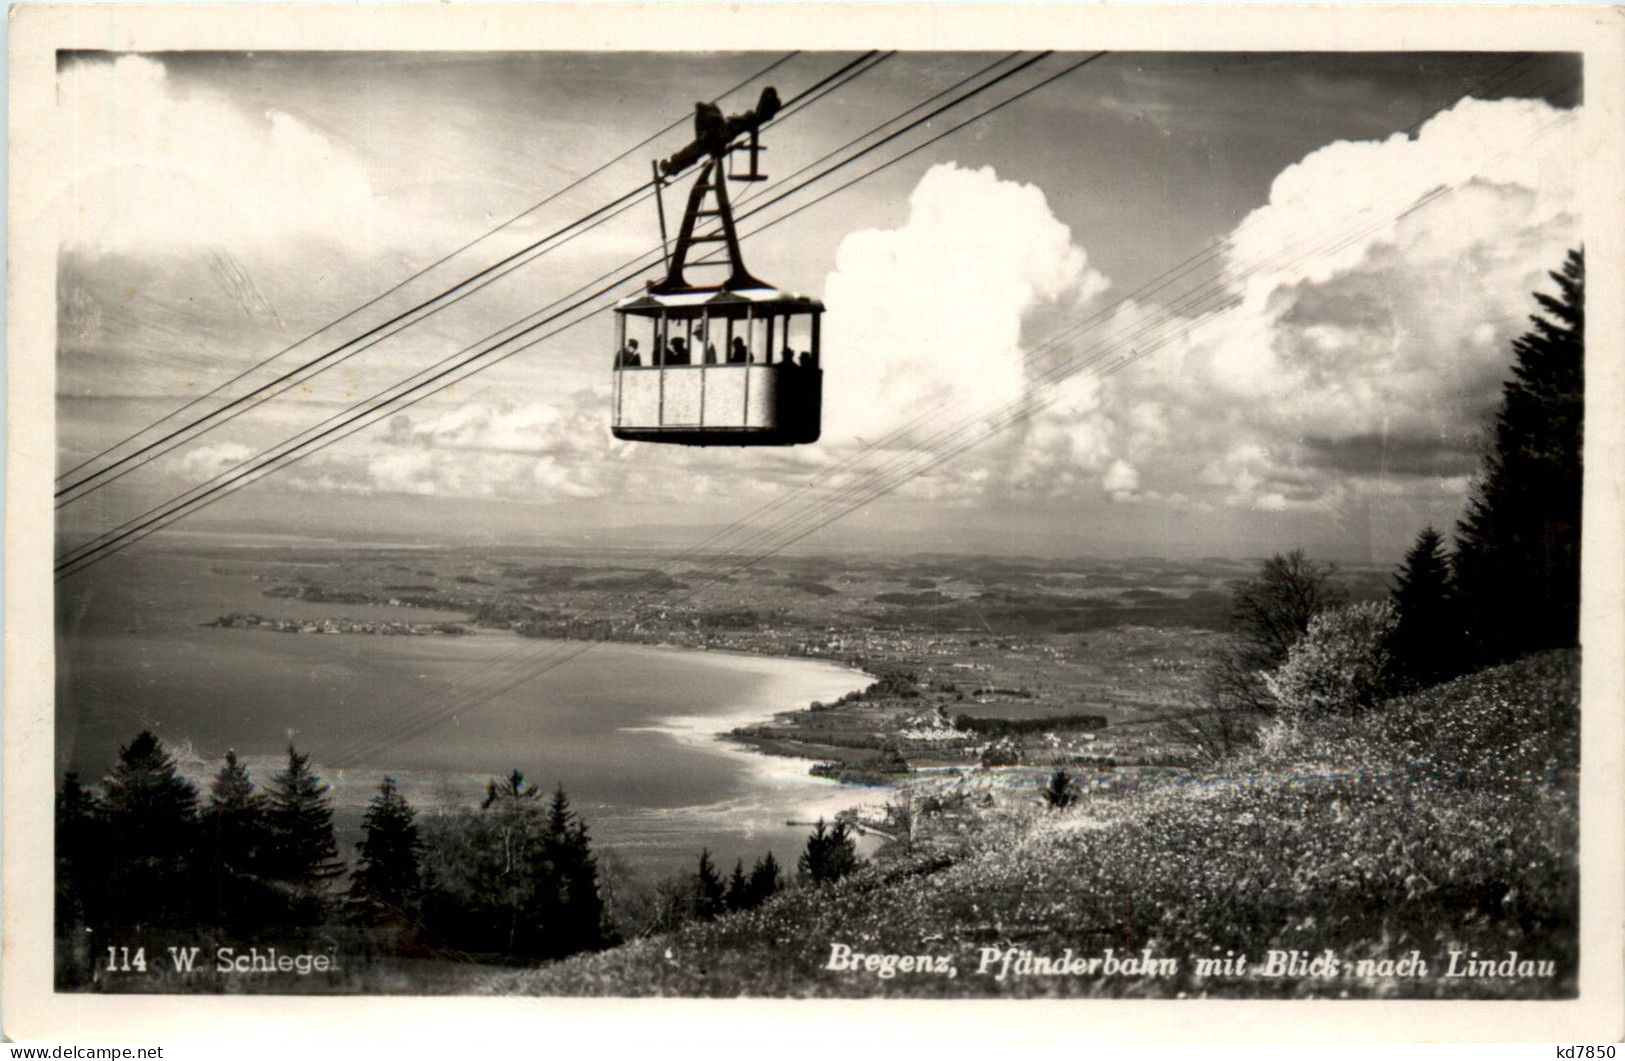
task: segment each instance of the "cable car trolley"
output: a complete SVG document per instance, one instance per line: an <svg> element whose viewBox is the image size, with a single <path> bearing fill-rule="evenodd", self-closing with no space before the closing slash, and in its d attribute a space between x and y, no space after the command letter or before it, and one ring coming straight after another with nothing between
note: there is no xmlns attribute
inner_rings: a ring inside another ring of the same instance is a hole
<svg viewBox="0 0 1625 1061"><path fill-rule="evenodd" d="M728 181L754 182L767 179L759 170L759 126L777 114L781 102L769 86L753 111L724 118L716 105L696 104L696 140L653 168L664 250L666 244L665 213L659 192L667 180L703 158L662 280L648 283L646 292L615 304L617 353L614 360L613 433L619 439L689 445L792 445L817 441L821 428L820 319L825 307L817 300L779 290L753 277L744 266L727 190ZM717 270L718 283L691 283L685 274L694 269ZM748 158L748 169L724 172L736 152Z"/></svg>

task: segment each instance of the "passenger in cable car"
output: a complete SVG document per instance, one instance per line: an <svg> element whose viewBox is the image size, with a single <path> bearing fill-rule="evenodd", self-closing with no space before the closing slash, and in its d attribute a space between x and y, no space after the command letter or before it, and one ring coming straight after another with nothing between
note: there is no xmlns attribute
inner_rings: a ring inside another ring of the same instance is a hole
<svg viewBox="0 0 1625 1061"><path fill-rule="evenodd" d="M687 365L691 363L690 355L685 341L681 338L674 337L669 340L669 348L665 363L669 365Z"/></svg>
<svg viewBox="0 0 1625 1061"><path fill-rule="evenodd" d="M793 349L787 344L782 351L782 363L793 367L795 364L795 355Z"/></svg>
<svg viewBox="0 0 1625 1061"><path fill-rule="evenodd" d="M718 360L715 345L707 341L707 331L703 326L696 334L696 342L704 344L703 360L705 364L716 364Z"/></svg>
<svg viewBox="0 0 1625 1061"><path fill-rule="evenodd" d="M641 365L638 340L634 339L628 339L625 347L618 354L618 365L625 367L635 367Z"/></svg>
<svg viewBox="0 0 1625 1061"><path fill-rule="evenodd" d="M745 341L742 337L735 336L730 346L728 356L728 364L740 364L748 362L749 358L748 350Z"/></svg>
<svg viewBox="0 0 1625 1061"><path fill-rule="evenodd" d="M800 353L799 365L803 368L813 368L812 354L808 351L804 351Z"/></svg>

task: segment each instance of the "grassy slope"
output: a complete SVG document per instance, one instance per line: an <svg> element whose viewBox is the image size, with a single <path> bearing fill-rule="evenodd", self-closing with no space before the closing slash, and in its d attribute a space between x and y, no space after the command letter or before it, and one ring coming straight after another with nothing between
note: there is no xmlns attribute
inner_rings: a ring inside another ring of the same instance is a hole
<svg viewBox="0 0 1625 1061"><path fill-rule="evenodd" d="M489 989L527 993L805 996L983 994L1557 997L1572 993L1577 915L1577 658L1557 652L1481 673L1389 704L1358 723L1320 723L1220 771L1098 789L1071 812L1041 811L1031 789L1010 794L971 823L938 819L924 825L914 855L871 868L833 889L787 893L762 909L543 968L498 976ZM1196 979L1188 957L1235 951L1259 958L1271 947L1335 951L1345 958L1400 956L1417 949L1434 967L1427 980ZM1142 951L1185 958L1175 979L1031 978L1006 980L974 975L980 947L1020 946L1042 954ZM833 974L822 969L836 941L862 952L952 954L959 976ZM1451 949L1557 960L1560 976L1552 981L1443 980L1443 957Z"/></svg>

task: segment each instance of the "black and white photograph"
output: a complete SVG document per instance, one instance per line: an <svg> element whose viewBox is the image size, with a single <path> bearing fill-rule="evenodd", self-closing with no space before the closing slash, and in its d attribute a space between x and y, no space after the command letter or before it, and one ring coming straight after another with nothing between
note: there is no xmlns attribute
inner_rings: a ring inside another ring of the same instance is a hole
<svg viewBox="0 0 1625 1061"><path fill-rule="evenodd" d="M7 585L42 594L29 618L8 606L7 756L27 756L27 781L8 771L8 875L25 856L48 904L30 914L36 989L59 996L533 996L545 998L1275 1000L1398 1000L1584 1003L1587 963L1618 989L1618 836L1581 843L1619 811L1581 798L1584 783L1618 791L1618 701L1588 691L1619 671L1618 504L1619 232L1588 204L1596 169L1617 156L1618 68L1601 80L1576 11L1547 13L1565 34L1503 34L1498 46L1442 45L1443 33L1246 46L1232 34L1129 49L1072 27L1047 51L1033 34L803 44L782 30L706 43L706 7L665 47L624 8L592 44L548 44L546 7L503 14L535 31L509 41L326 39L235 33L132 35L13 25L13 80L32 46L31 139L12 154L34 176L12 232L46 249L25 282L49 299L23 342L12 332L12 425L10 501L41 512L33 547L11 546ZM1615 300L1587 351L1587 268ZM1596 8L1599 37L1620 44L1619 11ZM1612 771L1588 777L1593 731ZM1585 929L1581 898L1612 907Z"/></svg>

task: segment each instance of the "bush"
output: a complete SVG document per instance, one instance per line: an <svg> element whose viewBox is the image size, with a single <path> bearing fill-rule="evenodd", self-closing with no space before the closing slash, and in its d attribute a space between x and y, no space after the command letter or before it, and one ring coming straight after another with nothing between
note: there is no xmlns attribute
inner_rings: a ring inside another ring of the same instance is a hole
<svg viewBox="0 0 1625 1061"><path fill-rule="evenodd" d="M1072 777L1064 771L1056 771L1043 790L1043 795L1047 805L1053 809L1065 809L1075 804L1080 797L1080 792Z"/></svg>
<svg viewBox="0 0 1625 1061"><path fill-rule="evenodd" d="M1357 713L1384 698L1389 690L1389 655L1387 646L1398 619L1394 606L1388 601L1364 603L1321 613L1312 619L1304 636L1291 647L1283 664L1263 677L1266 686L1288 718L1306 718Z"/></svg>
<svg viewBox="0 0 1625 1061"><path fill-rule="evenodd" d="M1022 757L1020 748L1011 738L1005 737L990 743L981 754L980 763L983 768L990 768L1019 765Z"/></svg>

